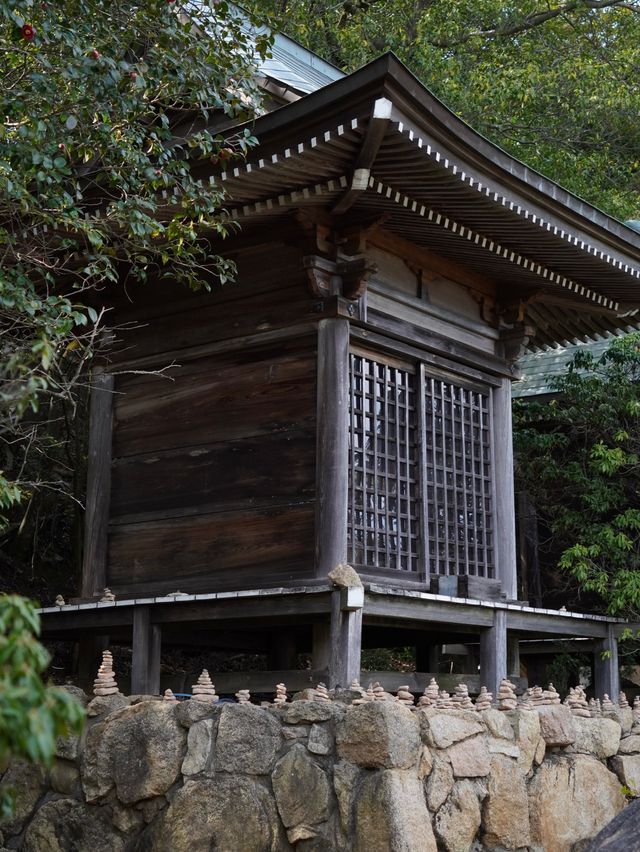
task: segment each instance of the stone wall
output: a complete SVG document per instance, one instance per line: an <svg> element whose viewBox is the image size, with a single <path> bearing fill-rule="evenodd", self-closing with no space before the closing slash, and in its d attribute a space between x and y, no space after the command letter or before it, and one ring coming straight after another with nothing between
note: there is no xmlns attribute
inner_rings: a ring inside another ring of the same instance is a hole
<svg viewBox="0 0 640 852"><path fill-rule="evenodd" d="M13 786L19 795L16 814L0 826L0 847L36 852L210 852L276 852L294 849L298 852L413 852L503 850L577 852L625 806L624 788L640 789L640 724L630 709L610 708L601 718L578 718L563 704L511 711L410 708L394 701L377 701L353 707L339 701L299 700L275 707L190 700L179 703L117 695L94 699L89 706L89 723L80 741L69 739L59 742L57 761L49 773L32 766L14 765L5 771L0 784Z"/></svg>

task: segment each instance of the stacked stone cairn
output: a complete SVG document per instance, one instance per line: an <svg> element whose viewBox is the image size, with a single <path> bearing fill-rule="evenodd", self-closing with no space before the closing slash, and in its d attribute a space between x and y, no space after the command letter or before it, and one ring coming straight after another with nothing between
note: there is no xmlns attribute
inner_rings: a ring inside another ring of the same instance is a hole
<svg viewBox="0 0 640 852"><path fill-rule="evenodd" d="M282 706L287 703L287 691L286 687L284 683L278 683L276 686L276 693L273 704L278 707Z"/></svg>
<svg viewBox="0 0 640 852"><path fill-rule="evenodd" d="M618 706L622 709L628 709L630 706L625 693L622 690L619 694Z"/></svg>
<svg viewBox="0 0 640 852"><path fill-rule="evenodd" d="M248 689L240 689L235 695L238 704L251 704L250 692Z"/></svg>
<svg viewBox="0 0 640 852"><path fill-rule="evenodd" d="M215 691L215 687L211 679L207 670L203 670L198 678L197 683L192 686L192 700L196 700L204 702L216 703L219 699Z"/></svg>
<svg viewBox="0 0 640 852"><path fill-rule="evenodd" d="M97 675L94 681L94 687L93 691L95 696L107 696L119 693L119 690L114 676L113 665L113 658L110 650L104 650L102 657L102 662L98 670Z"/></svg>
<svg viewBox="0 0 640 852"><path fill-rule="evenodd" d="M382 685L378 682L374 682L373 687L374 699L377 701L393 700L395 698L383 689Z"/></svg>
<svg viewBox="0 0 640 852"><path fill-rule="evenodd" d="M457 685L452 696L444 690L440 690L435 677L431 679L417 703L408 686L400 686L395 696L385 691L380 682L370 683L366 691L355 679L349 688L359 695L352 700L350 707L360 706L370 702L391 700L413 709L433 707L442 710L475 710L480 712L491 709L493 705L493 695L483 685L474 703L469 695L467 684L462 683ZM497 699L498 709L504 711L514 710L533 711L537 707L562 704L560 696L551 682L546 690L538 686L530 687L519 700L515 692L516 686L506 677L500 684ZM602 716L603 710L611 710L617 706L606 695L602 701L592 698L587 700L585 688L580 685L570 688L564 702L574 716L585 718L596 718ZM323 683L319 684L316 690L315 700L333 700ZM636 696L633 703L634 726L640 726L640 696ZM274 703L281 704L287 699L284 684L277 687L285 690L277 695ZM622 691L618 707L623 709L631 707Z"/></svg>
<svg viewBox="0 0 640 852"><path fill-rule="evenodd" d="M418 707L425 707L434 706L439 694L439 687L435 678L431 678L429 684L428 684L418 702Z"/></svg>
<svg viewBox="0 0 640 852"><path fill-rule="evenodd" d="M535 686L528 689L527 693L534 707L543 705L546 703L543 689L539 686Z"/></svg>
<svg viewBox="0 0 640 852"><path fill-rule="evenodd" d="M566 702L574 716L585 718L589 718L591 717L585 691L581 686L576 686L575 688L571 688L567 697Z"/></svg>
<svg viewBox="0 0 640 852"><path fill-rule="evenodd" d="M465 710L470 709L474 709L473 703L469 695L467 685L463 683L459 683L455 688L452 700L456 708Z"/></svg>
<svg viewBox="0 0 640 852"><path fill-rule="evenodd" d="M559 694L556 690L553 683L549 682L547 690L543 692L544 698L544 703L548 705L556 705L561 704L561 698Z"/></svg>
<svg viewBox="0 0 640 852"><path fill-rule="evenodd" d="M504 711L515 710L517 707L517 699L515 691L515 685L507 679L503 679L500 684L497 697L499 710Z"/></svg>
<svg viewBox="0 0 640 852"><path fill-rule="evenodd" d="M163 701L175 704L179 703L178 700L171 689L165 689L163 696Z"/></svg>
<svg viewBox="0 0 640 852"><path fill-rule="evenodd" d="M375 696L372 683L370 683L366 691L363 689L361 696L353 700L351 707L352 706L358 706L372 702L375 700Z"/></svg>
<svg viewBox="0 0 640 852"><path fill-rule="evenodd" d="M107 586L103 590L102 596L100 599L100 603L110 603L114 602L116 598L115 594L111 592L111 591Z"/></svg>
<svg viewBox="0 0 640 852"><path fill-rule="evenodd" d="M480 711L487 710L491 709L493 698L492 693L488 692L486 686L481 686L480 692L476 700L475 705L475 710Z"/></svg>
<svg viewBox="0 0 640 852"><path fill-rule="evenodd" d="M449 693L444 690L440 690L438 697L435 702L435 709L455 709L456 706Z"/></svg>
<svg viewBox="0 0 640 852"><path fill-rule="evenodd" d="M314 700L323 701L330 701L331 699L329 692L326 686L323 682L319 682L314 691Z"/></svg>
<svg viewBox="0 0 640 852"><path fill-rule="evenodd" d="M350 685L350 691L358 693L361 697L366 694L366 690L362 687L357 679L353 679Z"/></svg>
<svg viewBox="0 0 640 852"><path fill-rule="evenodd" d="M399 687L396 696L397 701L405 706L412 707L414 706L414 698L412 694L409 689L408 685Z"/></svg>
<svg viewBox="0 0 640 852"><path fill-rule="evenodd" d="M517 710L525 711L534 711L535 707L528 690L527 690L518 702Z"/></svg>

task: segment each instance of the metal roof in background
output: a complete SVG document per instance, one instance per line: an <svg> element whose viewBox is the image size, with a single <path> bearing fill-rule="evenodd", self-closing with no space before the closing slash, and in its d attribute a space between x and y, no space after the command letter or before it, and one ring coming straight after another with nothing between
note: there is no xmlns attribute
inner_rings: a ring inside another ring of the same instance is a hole
<svg viewBox="0 0 640 852"><path fill-rule="evenodd" d="M344 73L298 43L282 33L277 33L274 38L270 57L261 62L258 69L259 73L289 89L301 94L309 94L345 76Z"/></svg>
<svg viewBox="0 0 640 852"><path fill-rule="evenodd" d="M278 32L273 35L273 42L269 57L262 60L255 54L258 75L274 81L283 87L301 96L314 92L332 82L345 76L342 71L288 36ZM189 8L208 34L213 38L217 38L215 13L202 4L201 0L188 0L184 7L188 14ZM230 14L243 19L241 27L251 37L270 32L266 25L257 28L249 22L247 13L239 4L229 3Z"/></svg>
<svg viewBox="0 0 640 852"><path fill-rule="evenodd" d="M578 351L588 351L595 360L599 359L615 338L624 334L620 332L619 334L607 334L594 341L572 345L549 348L527 354L518 361L518 366L522 373L522 379L512 382L512 397L516 399L521 398L527 398L558 393L554 385L554 380L567 371L568 365Z"/></svg>

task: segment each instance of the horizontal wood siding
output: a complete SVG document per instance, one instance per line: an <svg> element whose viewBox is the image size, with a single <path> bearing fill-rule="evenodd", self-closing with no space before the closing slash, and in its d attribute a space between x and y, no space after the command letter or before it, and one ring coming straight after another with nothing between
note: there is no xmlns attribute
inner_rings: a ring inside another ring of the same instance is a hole
<svg viewBox="0 0 640 852"><path fill-rule="evenodd" d="M110 538L109 583L121 594L147 594L152 589L161 592L181 591L195 593L214 590L265 587L300 580L313 574L313 544L314 508L312 504L282 506L277 509L217 513L195 517L171 518L145 523L113 526Z"/></svg>
<svg viewBox="0 0 640 852"><path fill-rule="evenodd" d="M314 495L314 463L309 451L313 437L312 430L290 431L222 443L143 454L116 460L112 472L113 482L112 523L123 523L166 515L177 516L281 504L285 501L295 502L312 500Z"/></svg>
<svg viewBox="0 0 640 852"><path fill-rule="evenodd" d="M314 304L302 285L286 286L277 291L255 295L245 292L245 298L239 298L229 302L222 302L212 297L211 303L180 314L160 317L135 329L135 335L123 334L125 345L116 360L181 351L190 347L221 340L228 340L257 332L280 328L314 318ZM240 293L242 285L230 285ZM248 310L247 297L251 298L251 306Z"/></svg>
<svg viewBox="0 0 640 852"><path fill-rule="evenodd" d="M158 375L121 372L115 379L113 452L107 583L119 594L147 595L173 591L202 592L239 588L275 586L314 577L314 545L317 342L315 332L245 349L239 338L249 333L263 333L313 317L312 302L289 251L283 249L282 263L252 250L237 262L246 277L215 293L190 297L181 292L159 304L149 301L148 325L123 335L128 338L128 357L151 356ZM116 316L123 322L137 321L145 315L138 302L116 306ZM224 352L203 354L192 347L227 339Z"/></svg>
<svg viewBox="0 0 640 852"><path fill-rule="evenodd" d="M237 277L235 282L194 293L172 281L158 281L136 286L133 291L118 295L114 304L111 323L115 330L115 341L110 356L114 364L119 365L134 359L178 353L193 347L284 327L313 318L315 301L308 290L299 251L283 245L272 245L253 248L236 257Z"/></svg>
<svg viewBox="0 0 640 852"><path fill-rule="evenodd" d="M154 376L122 376L116 383L114 454L115 458L183 447L193 447L288 431L315 428L315 350L296 339L263 352L248 350L228 355L203 358L172 369L168 373L171 379Z"/></svg>

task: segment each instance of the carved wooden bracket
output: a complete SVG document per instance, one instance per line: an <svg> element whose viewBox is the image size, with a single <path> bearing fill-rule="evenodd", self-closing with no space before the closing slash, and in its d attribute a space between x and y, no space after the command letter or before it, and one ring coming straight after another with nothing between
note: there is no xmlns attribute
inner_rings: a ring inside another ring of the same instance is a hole
<svg viewBox="0 0 640 852"><path fill-rule="evenodd" d="M336 247L332 239L332 231L330 222L317 221L311 217L307 211L297 210L292 216L302 229L304 234L304 240L306 251L310 254L318 252L323 255L327 255L331 257L335 256Z"/></svg>
<svg viewBox="0 0 640 852"><path fill-rule="evenodd" d="M370 275L377 271L375 264L369 263L365 257L358 257L342 258L338 261L334 262L318 255L308 255L303 258L303 263L312 293L320 299L332 295L341 295L348 300L355 301L363 295Z"/></svg>
<svg viewBox="0 0 640 852"><path fill-rule="evenodd" d="M308 255L303 258L303 263L307 276L310 289L314 296L321 298L338 294L339 290L338 283L336 276L336 263L323 257L316 255Z"/></svg>
<svg viewBox="0 0 640 852"><path fill-rule="evenodd" d="M530 340L535 334L535 326L522 320L521 322L516 322L509 328L503 328L500 333L500 340L502 344L505 359L510 363L517 361L525 352L526 347Z"/></svg>
<svg viewBox="0 0 640 852"><path fill-rule="evenodd" d="M369 277L377 271L377 266L369 261L363 256L358 257L344 258L338 261L337 266L337 271L342 280L342 295L349 300L357 300L365 293L367 284Z"/></svg>

